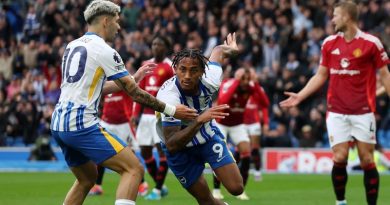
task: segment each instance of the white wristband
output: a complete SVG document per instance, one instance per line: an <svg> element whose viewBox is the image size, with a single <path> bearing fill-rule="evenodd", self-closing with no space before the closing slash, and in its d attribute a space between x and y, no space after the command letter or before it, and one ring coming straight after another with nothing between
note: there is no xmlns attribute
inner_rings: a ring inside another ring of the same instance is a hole
<svg viewBox="0 0 390 205"><path fill-rule="evenodd" d="M168 104L167 103L164 109L163 113L170 116L174 116L176 109L176 107Z"/></svg>

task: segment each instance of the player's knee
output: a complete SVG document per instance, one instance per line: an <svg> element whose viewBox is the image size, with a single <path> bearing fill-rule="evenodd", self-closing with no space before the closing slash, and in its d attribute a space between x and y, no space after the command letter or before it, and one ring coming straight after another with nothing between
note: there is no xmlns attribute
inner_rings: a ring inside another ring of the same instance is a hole
<svg viewBox="0 0 390 205"><path fill-rule="evenodd" d="M361 156L360 162L361 160L361 167L366 167L371 164L374 163L374 160L372 156L370 155L366 155L362 157Z"/></svg>
<svg viewBox="0 0 390 205"><path fill-rule="evenodd" d="M90 177L88 178L76 180L78 181L76 183L80 184L78 185L84 188L82 189L89 191L94 185L96 181L96 177L94 181L92 177Z"/></svg>
<svg viewBox="0 0 390 205"><path fill-rule="evenodd" d="M142 178L144 175L144 167L141 162L137 161L137 163L135 163L135 164L131 166L130 170L127 170L133 174L138 175Z"/></svg>
<svg viewBox="0 0 390 205"><path fill-rule="evenodd" d="M333 156L333 160L336 162L341 163L347 162L348 156L348 152L345 152L341 151L339 152L335 152Z"/></svg>
<svg viewBox="0 0 390 205"><path fill-rule="evenodd" d="M243 193L244 189L244 187L243 183L237 183L229 187L226 187L230 194L235 195L233 196L237 196Z"/></svg>

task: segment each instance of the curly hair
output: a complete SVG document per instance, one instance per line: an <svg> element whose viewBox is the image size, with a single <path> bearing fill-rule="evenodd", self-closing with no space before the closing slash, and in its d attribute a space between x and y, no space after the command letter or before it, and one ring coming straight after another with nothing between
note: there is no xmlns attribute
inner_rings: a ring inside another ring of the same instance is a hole
<svg viewBox="0 0 390 205"><path fill-rule="evenodd" d="M202 50L194 49L185 49L183 50L178 52L174 54L174 57L172 61L172 67L175 68L179 63L182 59L186 58L190 58L197 59L201 65L202 70L204 71L209 61L209 59L204 56L203 55L201 51Z"/></svg>

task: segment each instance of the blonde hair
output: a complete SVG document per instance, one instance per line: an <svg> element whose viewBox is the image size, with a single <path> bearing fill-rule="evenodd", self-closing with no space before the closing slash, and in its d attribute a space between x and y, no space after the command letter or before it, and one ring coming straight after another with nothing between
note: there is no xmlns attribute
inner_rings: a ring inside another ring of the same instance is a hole
<svg viewBox="0 0 390 205"><path fill-rule="evenodd" d="M106 15L115 16L115 15L120 13L120 7L114 3L110 1L104 0L94 0L88 5L84 12L84 18L87 23L90 24L98 17L102 15Z"/></svg>
<svg viewBox="0 0 390 205"><path fill-rule="evenodd" d="M335 4L334 8L338 8L338 7L342 9L347 12L347 13L354 22L358 22L358 20L359 14L357 5L352 1L342 1L336 4Z"/></svg>

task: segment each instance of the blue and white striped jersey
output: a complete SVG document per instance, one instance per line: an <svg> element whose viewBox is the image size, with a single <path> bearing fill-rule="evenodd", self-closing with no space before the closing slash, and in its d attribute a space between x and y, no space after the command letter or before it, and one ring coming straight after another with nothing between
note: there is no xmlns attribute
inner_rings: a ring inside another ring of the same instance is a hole
<svg viewBox="0 0 390 205"><path fill-rule="evenodd" d="M168 104L175 105L183 104L189 107L196 109L200 113L204 111L212 106L212 97L213 93L217 92L221 83L222 77L222 68L218 63L214 62L210 62L206 68L205 73L199 83L200 94L196 96L185 96L181 88L178 80L176 76L173 77L165 82L161 87L156 98ZM196 134L192 140L185 146L190 147L195 146L203 144L212 138L215 134L220 132L216 125L215 119L204 124ZM161 126L179 126L186 127L188 124L188 122L182 121L161 113ZM160 136L160 137L164 143L164 138Z"/></svg>
<svg viewBox="0 0 390 205"><path fill-rule="evenodd" d="M73 41L68 44L64 53L62 61L62 74L61 95L59 100L52 115L51 129L55 131L75 131L87 128L99 122L97 115L98 113L98 108L104 83L107 80L114 80L129 75L119 54L113 49L100 37L94 33L88 32L85 35Z"/></svg>

